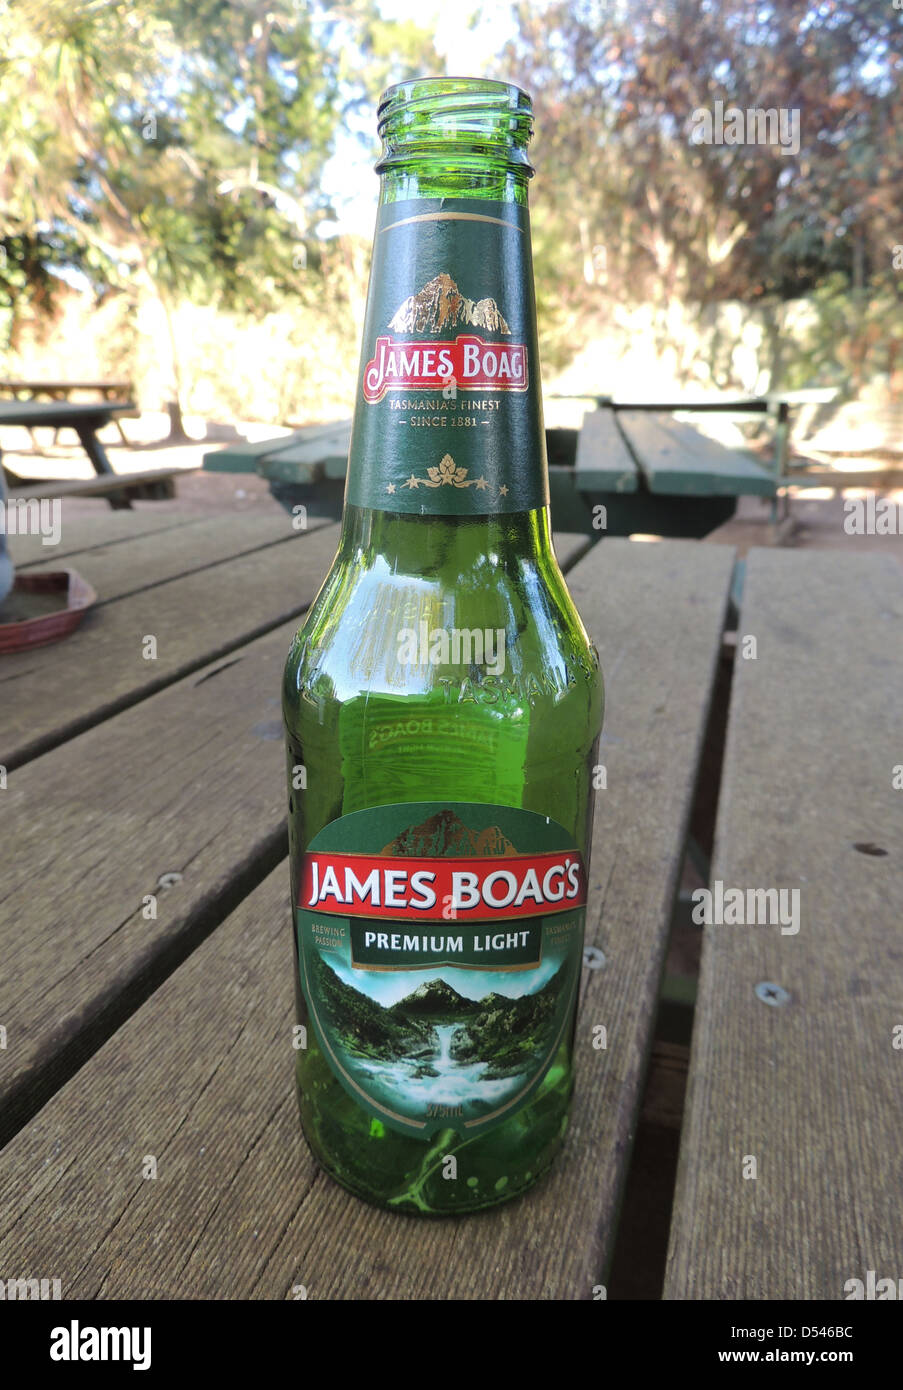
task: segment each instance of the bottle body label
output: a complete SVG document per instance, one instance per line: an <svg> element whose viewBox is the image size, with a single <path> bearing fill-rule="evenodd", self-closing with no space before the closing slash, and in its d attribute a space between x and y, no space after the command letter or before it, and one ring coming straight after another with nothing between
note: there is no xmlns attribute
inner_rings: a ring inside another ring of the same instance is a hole
<svg viewBox="0 0 903 1390"><path fill-rule="evenodd" d="M535 509L548 503L527 207L483 199L412 199L379 206L345 499L356 506L420 514L482 515Z"/></svg>
<svg viewBox="0 0 903 1390"><path fill-rule="evenodd" d="M415 802L356 811L327 825L311 842L300 861L296 921L301 984L318 1044L344 1089L373 1116L394 1129L424 1137L445 1127L478 1134L509 1118L534 1095L562 1043L570 1040L582 952L586 894L584 861L566 829L542 815L486 803Z"/></svg>

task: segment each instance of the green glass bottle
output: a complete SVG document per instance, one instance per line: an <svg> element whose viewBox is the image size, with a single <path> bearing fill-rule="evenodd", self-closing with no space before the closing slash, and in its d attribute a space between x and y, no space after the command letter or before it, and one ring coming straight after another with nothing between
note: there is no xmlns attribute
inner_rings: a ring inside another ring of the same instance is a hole
<svg viewBox="0 0 903 1390"><path fill-rule="evenodd" d="M473 1211L519 1195L547 1170L563 1139L571 1094L575 1012L581 966L594 763L604 703L598 661L569 595L551 547L527 201L531 100L515 86L485 80L430 78L393 86L379 104L381 188L340 543L332 567L289 652L284 681L298 1018L297 1087L303 1132L318 1161L341 1184L372 1203L407 1212L438 1214Z"/></svg>

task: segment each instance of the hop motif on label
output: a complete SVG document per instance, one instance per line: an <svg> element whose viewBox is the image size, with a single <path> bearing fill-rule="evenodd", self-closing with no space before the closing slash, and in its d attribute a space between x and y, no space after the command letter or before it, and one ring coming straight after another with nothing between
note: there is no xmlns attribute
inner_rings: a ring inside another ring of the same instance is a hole
<svg viewBox="0 0 903 1390"><path fill-rule="evenodd" d="M458 487L466 487L472 485L465 481L468 470L463 467L456 467L451 455L445 454L438 467L429 467L427 470L432 486L451 485Z"/></svg>
<svg viewBox="0 0 903 1390"><path fill-rule="evenodd" d="M468 468L456 466L451 454L446 454L437 466L427 467L428 478L418 478L413 474L402 486L413 489L422 486L430 488L436 488L446 485L462 488L468 488L475 485L479 488L486 487L486 482L484 478L467 480Z"/></svg>

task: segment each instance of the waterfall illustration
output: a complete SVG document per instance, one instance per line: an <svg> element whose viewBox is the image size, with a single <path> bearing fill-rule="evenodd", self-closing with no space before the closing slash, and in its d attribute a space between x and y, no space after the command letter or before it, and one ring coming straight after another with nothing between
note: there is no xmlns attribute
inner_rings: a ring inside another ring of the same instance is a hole
<svg viewBox="0 0 903 1390"><path fill-rule="evenodd" d="M451 1065L451 1040L457 1029L457 1024L450 1025L437 1025L435 1030L439 1038L440 1047L438 1057L438 1064L441 1070Z"/></svg>

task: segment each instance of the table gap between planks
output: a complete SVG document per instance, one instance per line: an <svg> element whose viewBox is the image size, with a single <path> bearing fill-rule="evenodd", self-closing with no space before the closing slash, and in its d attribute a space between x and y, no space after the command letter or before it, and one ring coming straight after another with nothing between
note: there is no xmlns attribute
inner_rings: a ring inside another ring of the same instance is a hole
<svg viewBox="0 0 903 1390"><path fill-rule="evenodd" d="M27 654L15 681L0 668L27 714L4 737L18 763L4 794L17 850L3 884L4 964L0 1010L9 1038L0 1060L4 1149L0 1157L0 1266L55 1269L68 1296L285 1297L301 1282L313 1297L591 1298L609 1259L645 1074L660 976L734 565L732 550L672 541L649 547L611 538L587 552L585 537L557 538L572 591L601 654L609 691L601 758L617 795L600 792L594 832L587 939L605 955L604 969L585 969L579 1019L577 1100L564 1153L546 1182L524 1200L473 1218L428 1222L373 1211L317 1171L300 1136L292 1091L292 980L279 691L282 663L299 615L315 594L335 548L336 527L284 534L268 543L241 517L209 523L181 520L129 539L124 517L107 545L93 526L68 560L110 596L66 645ZM140 656L145 634L158 635L158 666ZM592 1047L594 1024L608 1029L607 1051ZM146 1154L158 1159L157 1180L141 1176ZM178 550L188 571L172 573Z"/></svg>

